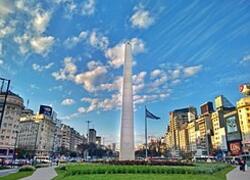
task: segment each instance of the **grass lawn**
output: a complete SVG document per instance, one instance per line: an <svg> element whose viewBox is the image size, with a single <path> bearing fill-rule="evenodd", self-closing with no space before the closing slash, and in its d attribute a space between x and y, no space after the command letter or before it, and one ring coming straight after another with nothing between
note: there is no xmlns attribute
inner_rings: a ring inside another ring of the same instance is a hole
<svg viewBox="0 0 250 180"><path fill-rule="evenodd" d="M226 180L226 174L234 168L232 167L228 167L224 169L211 175L199 174L85 174L70 176L65 176L65 171L57 169L58 176L53 179L56 180L85 180L83 179L90 180L129 180L133 179L140 180L146 180L144 179L151 180Z"/></svg>
<svg viewBox="0 0 250 180"><path fill-rule="evenodd" d="M7 175L7 176L0 177L0 180L18 180L18 179L26 177L31 175L34 173L31 171L28 171L24 172L19 172Z"/></svg>

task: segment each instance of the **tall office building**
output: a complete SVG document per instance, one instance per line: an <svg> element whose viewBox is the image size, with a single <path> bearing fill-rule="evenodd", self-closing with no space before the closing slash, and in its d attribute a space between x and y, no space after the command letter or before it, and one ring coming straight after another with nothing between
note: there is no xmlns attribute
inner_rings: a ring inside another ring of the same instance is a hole
<svg viewBox="0 0 250 180"><path fill-rule="evenodd" d="M67 125L63 124L61 124L61 132L62 136L61 143L61 147L66 149L69 150L70 150L70 146L71 132L71 127Z"/></svg>
<svg viewBox="0 0 250 180"><path fill-rule="evenodd" d="M89 129L89 138L88 142L91 143L96 143L96 130L94 129Z"/></svg>
<svg viewBox="0 0 250 180"><path fill-rule="evenodd" d="M132 77L132 51L131 44L126 42L125 47L124 67L123 78L122 101L122 108L121 121L120 142L120 150L119 159L122 160L133 160L135 159L134 144L134 117L133 102L133 98Z"/></svg>
<svg viewBox="0 0 250 180"><path fill-rule="evenodd" d="M238 111L240 127L242 135L242 139L243 151L246 152L250 152L250 96L248 96L241 98L237 103L237 111Z"/></svg>
<svg viewBox="0 0 250 180"><path fill-rule="evenodd" d="M197 132L197 150L196 154L197 156L208 155L211 153L212 149L212 141L211 139L212 131L211 116L212 115L207 113L200 116L196 121L198 129Z"/></svg>
<svg viewBox="0 0 250 180"><path fill-rule="evenodd" d="M202 114L212 113L214 111L213 107L213 103L209 101L210 102L203 103L200 107L201 111L201 115Z"/></svg>
<svg viewBox="0 0 250 180"><path fill-rule="evenodd" d="M237 110L233 110L233 111L228 112L224 114L225 123L226 135L228 149L229 155L233 155L237 156L240 155L240 154L242 150L241 145L242 147L241 139L242 141L241 135L239 119Z"/></svg>
<svg viewBox="0 0 250 180"><path fill-rule="evenodd" d="M187 129L188 124L187 123L185 124L180 127L179 134L179 138L180 144L179 146L181 151L187 152L189 147L189 142L188 131L188 127Z"/></svg>
<svg viewBox="0 0 250 180"><path fill-rule="evenodd" d="M187 126L188 123L190 119L190 112L196 116L196 108L192 107L188 107L188 108L179 109L173 110L175 111L170 112L170 121L168 135L169 141L167 146L169 146L173 153L174 154L178 157L178 153L181 147L187 146L188 145L182 143L187 143L187 140L189 139L184 138L184 134L185 136L187 132L187 129L182 131L181 134L181 140L180 137L180 133L181 127L186 126ZM184 139L186 140L183 140Z"/></svg>
<svg viewBox="0 0 250 180"><path fill-rule="evenodd" d="M52 120L52 118L46 115L42 114L36 114L34 115L29 116L31 115L21 117L20 120L20 131L18 135L18 147L22 149L31 150L35 152L34 155L39 156L50 156L53 150L54 136L56 124Z"/></svg>
<svg viewBox="0 0 250 180"><path fill-rule="evenodd" d="M24 107L23 103L23 99L18 95L10 91L8 93L6 104L0 129L0 158L12 158L17 139L17 135L19 130L19 121L21 114L22 110ZM4 99L6 94L6 92L1 92L0 95L0 107L2 113ZM0 117L1 117L1 113L0 112Z"/></svg>
<svg viewBox="0 0 250 180"><path fill-rule="evenodd" d="M198 127L196 121L196 119L195 119L191 121L190 121L187 126L188 133L189 145L188 151L192 152L193 156L197 150L197 145L198 135L199 137L198 132L199 134Z"/></svg>
<svg viewBox="0 0 250 180"><path fill-rule="evenodd" d="M216 97L215 98L215 108L218 109L222 109L233 108L234 106L225 96L221 95Z"/></svg>

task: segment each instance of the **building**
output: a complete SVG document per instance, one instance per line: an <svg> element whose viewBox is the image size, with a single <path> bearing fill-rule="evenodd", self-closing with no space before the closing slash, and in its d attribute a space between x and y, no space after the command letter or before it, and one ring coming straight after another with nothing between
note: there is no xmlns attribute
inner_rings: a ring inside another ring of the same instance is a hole
<svg viewBox="0 0 250 180"><path fill-rule="evenodd" d="M201 114L207 114L208 112L208 114L213 112L214 111L213 107L213 103L209 101L209 102L204 103L200 106Z"/></svg>
<svg viewBox="0 0 250 180"><path fill-rule="evenodd" d="M203 114L196 120L197 126L197 143L196 156L208 155L211 153L212 149L212 142L211 138L212 132L211 115L209 114Z"/></svg>
<svg viewBox="0 0 250 180"><path fill-rule="evenodd" d="M197 137L198 139L197 133L198 127L196 121L196 119L195 119L191 121L190 121L187 126L188 133L189 145L188 151L189 150L191 152L193 153L191 154L195 154L197 150Z"/></svg>
<svg viewBox="0 0 250 180"><path fill-rule="evenodd" d="M225 109L226 107L226 109L230 108L234 108L234 106L225 96L221 95L216 97L215 98L215 106L216 110Z"/></svg>
<svg viewBox="0 0 250 180"><path fill-rule="evenodd" d="M181 126L179 132L180 150L186 152L188 151L189 145L189 140L188 133L187 124L185 124Z"/></svg>
<svg viewBox="0 0 250 180"><path fill-rule="evenodd" d="M78 152L79 151L78 146L79 148L79 145L83 144L83 136L81 136L79 132L78 133L75 129L71 128L70 131L71 129L70 134L70 151Z"/></svg>
<svg viewBox="0 0 250 180"><path fill-rule="evenodd" d="M241 134L239 121L238 114L237 110L234 110L229 112L225 114L224 115L225 122L226 136L228 149L228 153L229 155L238 156L242 152L241 143L242 137L241 139Z"/></svg>
<svg viewBox="0 0 250 180"><path fill-rule="evenodd" d="M112 151L115 152L116 150L116 143L112 143Z"/></svg>
<svg viewBox="0 0 250 180"><path fill-rule="evenodd" d="M39 156L50 156L53 150L54 137L55 129L56 124L52 121L51 117L48 116L43 114L37 114L33 115L30 115L21 117L20 120L20 130L18 136L18 148L27 150L34 151L34 155Z"/></svg>
<svg viewBox="0 0 250 180"><path fill-rule="evenodd" d="M101 145L101 136L96 136L96 144Z"/></svg>
<svg viewBox="0 0 250 180"><path fill-rule="evenodd" d="M89 138L88 142L91 143L96 143L96 130L94 129L89 129Z"/></svg>
<svg viewBox="0 0 250 180"><path fill-rule="evenodd" d="M71 130L70 126L63 124L61 124L61 132L62 136L61 143L61 147L65 149L70 150L70 144L71 134Z"/></svg>
<svg viewBox="0 0 250 180"><path fill-rule="evenodd" d="M61 123L62 125L61 120L58 119L53 116L52 117L53 121L55 124L54 140L53 143L53 152L57 153L58 151L59 153L60 148L62 145L62 138Z"/></svg>
<svg viewBox="0 0 250 180"><path fill-rule="evenodd" d="M22 111L24 107L23 103L23 99L18 95L10 91L9 91L7 96L6 105L4 111L3 118L1 123L0 132L0 158L12 158L13 156L14 151L17 139L17 137L19 129L19 121ZM1 109L0 113L0 117L1 117L3 109L3 104L6 93L7 92L1 92L0 95L0 109Z"/></svg>
<svg viewBox="0 0 250 180"><path fill-rule="evenodd" d="M216 110L218 111L212 113L211 118L213 130L212 142L213 150L220 150L227 151L226 134L225 126L224 115L223 111L219 110Z"/></svg>
<svg viewBox="0 0 250 180"><path fill-rule="evenodd" d="M248 96L241 98L237 103L237 108L239 119L240 127L242 136L242 140L243 150L245 152L250 152L250 96Z"/></svg>
<svg viewBox="0 0 250 180"><path fill-rule="evenodd" d="M188 108L179 109L175 110L172 112L170 112L170 121L168 135L169 141L167 146L169 146L172 151L176 151L172 153L178 156L178 152L180 149L180 138L179 133L180 129L183 125L187 124L190 119L190 112L196 116L195 114L196 112L196 108L192 107L188 107Z"/></svg>
<svg viewBox="0 0 250 180"><path fill-rule="evenodd" d="M62 136L61 143L61 147L65 149L73 152L77 152L79 151L78 146L79 148L79 145L83 144L86 139L84 136L80 135L80 133L78 132L73 128L67 125L63 124L61 124L61 132Z"/></svg>

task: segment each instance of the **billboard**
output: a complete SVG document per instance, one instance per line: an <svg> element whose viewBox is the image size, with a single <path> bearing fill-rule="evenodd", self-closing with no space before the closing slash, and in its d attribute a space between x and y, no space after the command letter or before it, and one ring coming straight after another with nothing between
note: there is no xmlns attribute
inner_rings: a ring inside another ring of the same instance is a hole
<svg viewBox="0 0 250 180"><path fill-rule="evenodd" d="M53 113L52 107L45 105L40 105L40 107L39 114L43 114L51 117L52 115L52 111Z"/></svg>
<svg viewBox="0 0 250 180"><path fill-rule="evenodd" d="M232 155L236 155L234 156L240 155L241 151L241 143L239 142L231 142L233 143L229 143L229 150L231 154Z"/></svg>
<svg viewBox="0 0 250 180"><path fill-rule="evenodd" d="M226 120L227 128L227 132L229 133L233 133L238 131L236 120L236 117L234 116L230 116L232 117L228 117Z"/></svg>
<svg viewBox="0 0 250 180"><path fill-rule="evenodd" d="M245 95L248 96L246 95L250 95L250 83L246 83L248 84L244 84L240 85L240 92Z"/></svg>

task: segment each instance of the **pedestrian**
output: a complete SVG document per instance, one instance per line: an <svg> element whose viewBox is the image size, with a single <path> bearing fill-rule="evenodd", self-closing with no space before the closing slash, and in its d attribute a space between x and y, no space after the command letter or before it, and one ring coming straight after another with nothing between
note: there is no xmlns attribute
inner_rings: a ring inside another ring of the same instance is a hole
<svg viewBox="0 0 250 180"><path fill-rule="evenodd" d="M243 160L241 159L239 159L239 165L240 171L243 171Z"/></svg>

